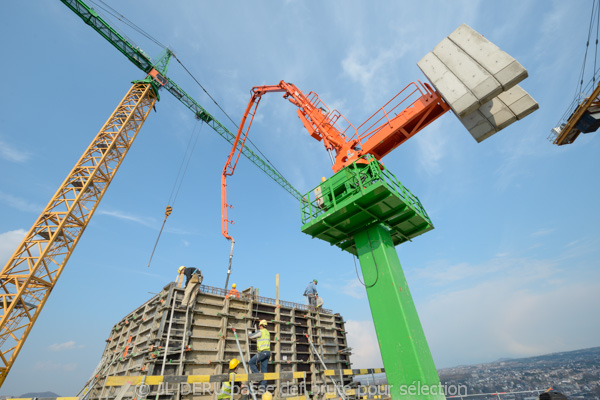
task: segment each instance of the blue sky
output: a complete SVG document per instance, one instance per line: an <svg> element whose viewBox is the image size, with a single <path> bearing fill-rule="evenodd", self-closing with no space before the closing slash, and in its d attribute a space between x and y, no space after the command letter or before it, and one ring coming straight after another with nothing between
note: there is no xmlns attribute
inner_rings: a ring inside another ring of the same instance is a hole
<svg viewBox="0 0 600 400"><path fill-rule="evenodd" d="M149 0L141 8L139 1L108 2L172 50L238 124L253 86L290 81L307 93L314 90L329 107L338 109L357 126L411 81L426 80L415 63L464 21L524 64L531 76L520 84L540 103L540 110L478 145L452 114L447 114L385 158L382 162L424 203L436 229L397 249L438 368L597 346L600 327L599 205L600 141L595 133L580 137L573 145L558 147L545 140L574 95L586 39L591 3L551 1L464 2L318 2L314 1L208 2L181 1L174 4ZM64 271L0 393L7 396L48 389L62 395L74 395L94 370L112 325L174 278L179 264L202 268L207 285L224 286L230 244L220 234L220 174L230 146L208 127L200 127L189 110L165 92L155 112L150 115ZM0 261L4 263L135 79L144 75L59 2L7 1L0 16L5 59L0 68L3 81L0 108ZM258 286L262 295L275 297L275 273L280 273L281 299L301 302L305 285L314 277L327 306L342 314L347 321L355 368L381 366L364 287L357 281L352 256L301 233L298 202L244 158L229 183L230 217L236 221L229 231L237 239L232 279L239 287ZM329 158L321 145L306 134L291 105L276 94L263 99L250 137L299 191L306 192L331 173ZM188 139L198 129L201 137L150 269L146 266ZM168 75L230 129L235 128L175 61ZM155 56L161 48L123 28L148 53Z"/></svg>

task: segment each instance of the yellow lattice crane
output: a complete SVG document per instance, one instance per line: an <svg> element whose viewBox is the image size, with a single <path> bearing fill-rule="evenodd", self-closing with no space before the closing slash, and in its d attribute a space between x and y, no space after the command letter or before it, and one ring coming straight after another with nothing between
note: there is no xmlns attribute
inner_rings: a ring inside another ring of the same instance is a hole
<svg viewBox="0 0 600 400"><path fill-rule="evenodd" d="M597 79L597 74L600 70L596 65L598 49L600 26L600 0L594 0L592 3L592 9L585 54L580 77L576 94L574 99L565 112L556 127L551 129L551 133L549 137L553 144L560 145L570 144L574 142L581 133L589 133L597 131L600 126L600 79ZM595 51L595 56L593 62L592 77L584 87L584 82L588 51L592 32L596 30Z"/></svg>
<svg viewBox="0 0 600 400"><path fill-rule="evenodd" d="M0 325L0 385L4 381L56 282L125 156L157 99L156 85L150 79L135 82L68 175L18 247L3 269L0 277L2 318Z"/></svg>
<svg viewBox="0 0 600 400"><path fill-rule="evenodd" d="M154 104L159 99L158 90L164 88L190 109L197 119L204 122L231 144L236 137L165 74L172 54L168 49L154 62L138 47L127 40L107 23L92 9L80 0L60 0L122 53L147 75L146 79L135 82L64 181L6 264L0 274L0 314L0 387L4 381L57 281L98 205ZM245 146L242 151L246 157L297 199L301 199L301 194L270 165Z"/></svg>

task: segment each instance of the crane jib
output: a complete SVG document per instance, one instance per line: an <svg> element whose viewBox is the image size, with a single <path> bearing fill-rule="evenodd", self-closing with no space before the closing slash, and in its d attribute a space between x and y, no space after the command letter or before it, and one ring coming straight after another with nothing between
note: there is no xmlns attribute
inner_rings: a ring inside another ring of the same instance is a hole
<svg viewBox="0 0 600 400"><path fill-rule="evenodd" d="M231 143L235 136L173 81L164 74L165 69L161 68L160 64L164 57L154 65L147 54L140 48L128 40L100 17L98 13L81 0L61 0L64 4L131 61L135 65L144 72L150 74L152 70L162 71L160 78L164 78L167 82L157 81L158 87L164 87L181 102L194 113L197 118L205 122L218 134ZM241 153L300 202L302 195L298 190L267 162L246 146Z"/></svg>

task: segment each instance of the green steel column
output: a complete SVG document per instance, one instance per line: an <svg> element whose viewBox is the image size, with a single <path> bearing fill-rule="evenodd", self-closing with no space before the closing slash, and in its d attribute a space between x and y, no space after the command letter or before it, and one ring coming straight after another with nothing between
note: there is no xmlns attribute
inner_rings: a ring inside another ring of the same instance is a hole
<svg viewBox="0 0 600 400"><path fill-rule="evenodd" d="M439 378L423 330L391 237L387 229L381 225L377 225L356 234L354 238L365 284L388 383L391 387L392 399L428 399L445 400Z"/></svg>

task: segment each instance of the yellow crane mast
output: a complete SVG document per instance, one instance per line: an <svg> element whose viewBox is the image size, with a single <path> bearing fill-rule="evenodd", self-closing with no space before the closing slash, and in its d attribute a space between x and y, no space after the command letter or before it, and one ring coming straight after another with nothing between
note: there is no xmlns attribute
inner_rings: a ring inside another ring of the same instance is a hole
<svg viewBox="0 0 600 400"><path fill-rule="evenodd" d="M0 324L0 386L2 385L52 290L99 203L157 99L156 89L150 81L138 81L133 85L73 168L27 234L3 269L0 276L2 317Z"/></svg>
<svg viewBox="0 0 600 400"><path fill-rule="evenodd" d="M158 88L164 88L192 111L197 119L210 126L213 130L230 143L234 142L235 136L165 74L173 52L166 48L154 63L148 55L113 28L94 10L81 0L60 0L71 10L118 50L147 75L145 80L135 82L41 214L0 273L0 316L0 387L2 385L48 297L112 179L158 97ZM271 165L245 145L242 152L248 159L297 199L303 196Z"/></svg>

